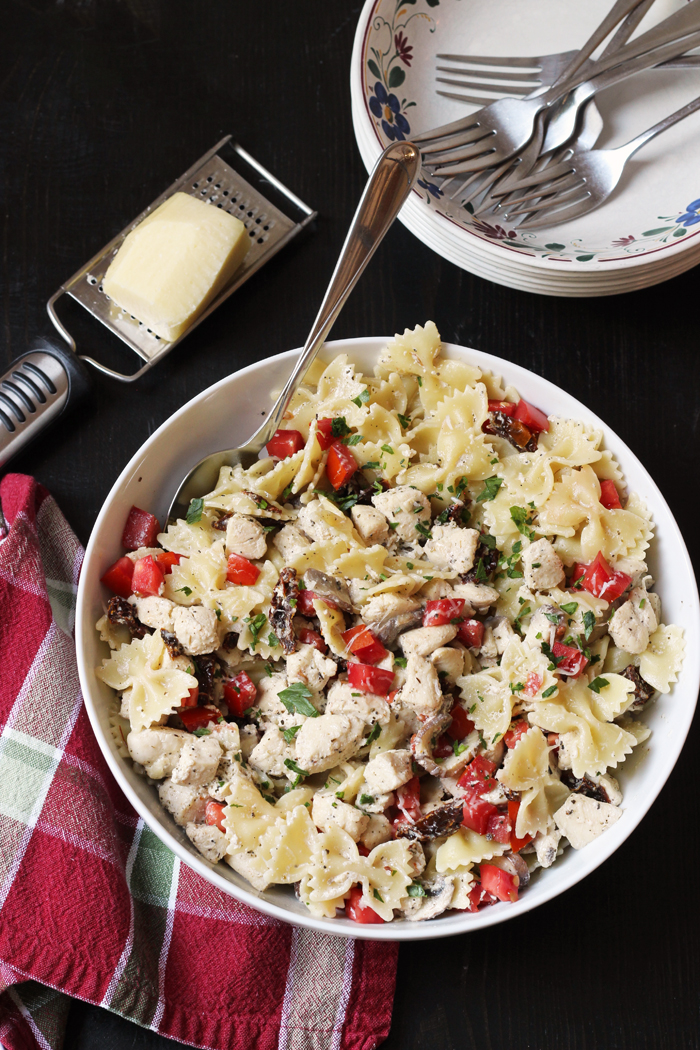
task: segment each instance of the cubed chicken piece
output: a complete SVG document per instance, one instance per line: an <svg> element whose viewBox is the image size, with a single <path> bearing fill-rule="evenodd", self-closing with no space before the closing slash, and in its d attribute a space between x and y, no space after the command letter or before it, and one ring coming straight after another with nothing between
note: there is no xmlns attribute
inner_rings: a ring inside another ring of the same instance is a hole
<svg viewBox="0 0 700 1050"><path fill-rule="evenodd" d="M406 673L406 681L400 692L401 703L408 705L420 716L431 716L437 712L441 706L443 701L442 693L436 669L427 659L414 655L410 655L407 660Z"/></svg>
<svg viewBox="0 0 700 1050"><path fill-rule="evenodd" d="M272 540L272 544L282 555L286 563L311 545L308 539L294 524L287 524L275 534Z"/></svg>
<svg viewBox="0 0 700 1050"><path fill-rule="evenodd" d="M540 649L543 642L551 646L555 643L557 630L560 624L566 625L565 615L557 606L546 604L537 609L531 618L525 635L524 640L529 647L536 650Z"/></svg>
<svg viewBox="0 0 700 1050"><path fill-rule="evenodd" d="M234 722L229 723L221 722L212 729L212 737L217 740L224 752L236 754L240 752L241 747L240 736L240 731L238 725Z"/></svg>
<svg viewBox="0 0 700 1050"><path fill-rule="evenodd" d="M378 723L382 725L387 725L391 717L391 708L386 699L378 695L361 692L354 690L347 681L334 681L328 691L324 713L349 715L362 720L366 724Z"/></svg>
<svg viewBox="0 0 700 1050"><path fill-rule="evenodd" d="M325 714L315 718L307 718L296 737L296 763L310 774L324 771L352 757L360 747L365 734L363 720L349 715L339 714Z"/></svg>
<svg viewBox="0 0 700 1050"><path fill-rule="evenodd" d="M505 651L510 642L518 637L511 625L507 617L497 617L491 625L492 633L498 655L502 655Z"/></svg>
<svg viewBox="0 0 700 1050"><path fill-rule="evenodd" d="M436 649L430 656L430 661L435 668L439 676L443 674L449 683L454 684L457 678L463 674L469 671L465 670L464 661L464 651L460 649L447 646Z"/></svg>
<svg viewBox="0 0 700 1050"><path fill-rule="evenodd" d="M482 642L479 651L479 656L482 661L488 661L495 662L498 657L498 650L493 630L491 626L486 626L484 632Z"/></svg>
<svg viewBox="0 0 700 1050"><path fill-rule="evenodd" d="M217 827L204 824L197 824L189 822L186 826L185 831L188 837L203 856L212 863L216 863L225 855L228 845L227 836Z"/></svg>
<svg viewBox="0 0 700 1050"><path fill-rule="evenodd" d="M309 686L312 690L319 691L324 689L328 682L337 672L337 664L331 659L324 655L311 645L303 644L298 650L287 657L286 666L287 677L290 684L294 682L302 682Z"/></svg>
<svg viewBox="0 0 700 1050"><path fill-rule="evenodd" d="M453 589L452 585L449 581L435 578L425 584L420 590L420 598L426 601L430 601L454 597ZM469 610L464 615L470 615Z"/></svg>
<svg viewBox="0 0 700 1050"><path fill-rule="evenodd" d="M189 655L201 655L210 653L216 650L220 644L220 633L219 624L214 610L199 606L185 607L175 606L172 613L173 629L179 643Z"/></svg>
<svg viewBox="0 0 700 1050"><path fill-rule="evenodd" d="M589 777L605 795L610 804L617 807L622 803L623 795L619 783L616 778L606 773L600 776Z"/></svg>
<svg viewBox="0 0 700 1050"><path fill-rule="evenodd" d="M138 620L143 624L156 630L162 629L173 632L172 612L176 604L165 598L157 596L149 596L145 597L131 596L130 601L135 608Z"/></svg>
<svg viewBox="0 0 700 1050"><path fill-rule="evenodd" d="M551 866L556 859L558 851L558 845L562 836L559 831L554 830L548 833L538 833L535 838L533 843L538 862L542 868L547 868Z"/></svg>
<svg viewBox="0 0 700 1050"><path fill-rule="evenodd" d="M372 497L373 504L384 516L395 533L403 543L415 545L424 535L417 526L421 526L426 530L430 528L431 512L430 503L426 496L417 489L409 486L399 486L377 494Z"/></svg>
<svg viewBox="0 0 700 1050"><path fill-rule="evenodd" d="M262 725L266 728L272 723L283 729L304 721L306 716L287 711L278 694L287 687L287 678L285 673L275 673L271 676L265 676L259 681L256 707L259 711Z"/></svg>
<svg viewBox="0 0 700 1050"><path fill-rule="evenodd" d="M390 530L384 516L379 510L372 506L355 504L351 509L352 520L359 535L367 545L383 544L389 538Z"/></svg>
<svg viewBox="0 0 700 1050"><path fill-rule="evenodd" d="M433 564L440 568L449 569L461 574L469 572L473 568L475 554L479 539L479 532L475 529L462 528L452 522L445 525L434 525L432 529L432 538L425 544L424 553Z"/></svg>
<svg viewBox="0 0 700 1050"><path fill-rule="evenodd" d="M374 795L394 791L408 782L413 777L411 751L396 749L381 752L368 762L365 772L365 783L370 793Z"/></svg>
<svg viewBox="0 0 700 1050"><path fill-rule="evenodd" d="M240 746L242 759L247 762L258 741L260 733L257 727L252 724L248 724L241 727L240 732Z"/></svg>
<svg viewBox="0 0 700 1050"><path fill-rule="evenodd" d="M367 814L368 818L368 824L360 840L361 844L370 851L379 845L392 839L392 827L390 821L386 817L381 814Z"/></svg>
<svg viewBox="0 0 700 1050"><path fill-rule="evenodd" d="M351 805L339 799L332 793L317 792L313 797L311 814L315 826L328 831L333 824L338 825L357 843L369 825L370 817Z"/></svg>
<svg viewBox="0 0 700 1050"><path fill-rule="evenodd" d="M658 625L654 609L644 588L635 588L630 592L629 599L617 609L608 625L609 633L617 647L630 654L642 654L648 646L650 634L654 632Z"/></svg>
<svg viewBox="0 0 700 1050"><path fill-rule="evenodd" d="M273 725L268 728L249 756L248 762L251 767L259 770L269 776L276 777L288 776L291 780L297 776L284 764L286 760L293 760L293 753L291 745L286 742L278 727Z"/></svg>
<svg viewBox="0 0 700 1050"><path fill-rule="evenodd" d="M262 559L266 554L267 550L266 534L263 527L256 519L236 513L227 521L226 534L226 552L240 555L250 560Z"/></svg>
<svg viewBox="0 0 700 1050"><path fill-rule="evenodd" d="M167 811L171 813L176 823L184 827L190 822L199 823L204 820L207 796L201 787L174 783L171 778L167 778L158 785L158 792L161 803Z"/></svg>
<svg viewBox="0 0 700 1050"><path fill-rule="evenodd" d="M554 820L561 833L565 835L572 847L577 850L581 849L596 838L621 817L622 811L616 806L593 799L581 794L572 794L560 809L554 813Z"/></svg>
<svg viewBox="0 0 700 1050"><path fill-rule="evenodd" d="M616 560L615 565L615 569L623 572L632 578L632 587L641 586L643 578L647 575L649 571L646 563L643 559L634 557L625 557Z"/></svg>
<svg viewBox="0 0 700 1050"><path fill-rule="evenodd" d="M408 631L402 634L399 639L402 650L406 656L413 655L425 657L431 654L437 649L453 640L457 635L459 626L451 624L445 624L440 626L427 626Z"/></svg>
<svg viewBox="0 0 700 1050"><path fill-rule="evenodd" d="M319 500L313 500L300 509L297 518L297 525L307 537L316 542L322 542L331 541L337 538L337 532L330 526L326 520L328 513L323 503Z"/></svg>
<svg viewBox="0 0 700 1050"><path fill-rule="evenodd" d="M180 752L179 760L172 773L172 780L174 784L179 784L199 787L210 781L216 773L222 754L221 744L210 734L199 737L190 736L190 740L185 743Z"/></svg>
<svg viewBox="0 0 700 1050"><path fill-rule="evenodd" d="M137 732L131 731L127 737L127 747L132 760L142 765L150 779L160 779L170 775L177 764L182 747L191 739L190 733L166 727L160 727Z"/></svg>
<svg viewBox="0 0 700 1050"><path fill-rule="evenodd" d="M401 632L420 625L422 621L421 603L417 599L388 594L371 597L361 609L362 619L370 628L375 637L385 646L393 646Z"/></svg>
<svg viewBox="0 0 700 1050"><path fill-rule="evenodd" d="M369 815L381 815L390 806L394 805L395 801L395 796L393 792L384 793L375 795L370 794L364 784L363 784L358 795L357 804Z"/></svg>
<svg viewBox="0 0 700 1050"><path fill-rule="evenodd" d="M485 612L489 607L497 602L499 597L499 593L495 588L485 584L481 584L473 582L455 584L453 589L455 597L464 599L467 604L470 605L475 612L480 613Z"/></svg>
<svg viewBox="0 0 700 1050"><path fill-rule="evenodd" d="M549 540L542 538L529 545L522 554L522 560L526 585L534 590L547 590L559 586L564 580L565 576L563 564Z"/></svg>
<svg viewBox="0 0 700 1050"><path fill-rule="evenodd" d="M330 575L319 570L311 568L306 570L303 577L304 586L319 598L333 603L344 612L352 612L353 606L345 578L339 575Z"/></svg>

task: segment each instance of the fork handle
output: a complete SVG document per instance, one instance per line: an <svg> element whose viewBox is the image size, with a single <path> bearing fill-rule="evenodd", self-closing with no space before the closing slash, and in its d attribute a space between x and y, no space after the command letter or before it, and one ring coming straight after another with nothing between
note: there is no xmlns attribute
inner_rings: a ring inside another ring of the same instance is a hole
<svg viewBox="0 0 700 1050"><path fill-rule="evenodd" d="M660 121L625 144L615 150L628 159L648 142L655 137L700 109L700 95L697 98Z"/></svg>
<svg viewBox="0 0 700 1050"><path fill-rule="evenodd" d="M588 60L590 56L623 19L632 14L639 5L640 0L617 0L613 7L569 64L554 82L550 90L556 90L558 86L568 83Z"/></svg>

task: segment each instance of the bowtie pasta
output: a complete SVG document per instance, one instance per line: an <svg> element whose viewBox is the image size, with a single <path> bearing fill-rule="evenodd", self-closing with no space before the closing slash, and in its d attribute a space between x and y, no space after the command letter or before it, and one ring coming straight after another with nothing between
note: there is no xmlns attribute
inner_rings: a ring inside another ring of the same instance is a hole
<svg viewBox="0 0 700 1050"><path fill-rule="evenodd" d="M684 647L682 629L666 624L645 561L653 526L643 501L627 489L600 431L579 421L550 417L477 366L443 357L437 327L430 323L396 337L382 353L372 376L361 375L344 354L313 366L261 460L249 469L223 467L215 490L190 504L187 516L162 530L153 515L133 507L122 540L127 552L102 577L113 594L97 627L112 652L96 673L121 697L111 720L118 744L156 788L162 804L206 859L229 864L258 891L288 883L314 916L334 918L339 912L360 923L416 921L515 900L536 869L550 867L567 844L579 850L625 814L615 771L650 733L638 714L657 692L668 693L680 670Z"/></svg>

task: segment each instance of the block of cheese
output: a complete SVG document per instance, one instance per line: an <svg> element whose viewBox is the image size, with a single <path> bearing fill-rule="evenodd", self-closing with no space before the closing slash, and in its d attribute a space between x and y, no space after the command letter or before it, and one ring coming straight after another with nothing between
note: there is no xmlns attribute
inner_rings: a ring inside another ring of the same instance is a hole
<svg viewBox="0 0 700 1050"><path fill-rule="evenodd" d="M127 235L102 282L104 290L118 306L122 307L162 338L171 341L180 337L231 278L241 264L250 246L250 238L242 222L226 212L182 192L176 192Z"/></svg>

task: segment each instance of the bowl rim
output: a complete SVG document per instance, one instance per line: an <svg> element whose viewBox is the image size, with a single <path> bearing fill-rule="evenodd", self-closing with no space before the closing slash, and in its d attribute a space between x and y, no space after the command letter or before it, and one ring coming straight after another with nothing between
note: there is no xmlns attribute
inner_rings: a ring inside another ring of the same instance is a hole
<svg viewBox="0 0 700 1050"><path fill-rule="evenodd" d="M598 850L579 854L579 862L568 875L564 874L549 888L545 885L537 895L528 893L513 904L498 904L477 913L467 913L424 923L392 923L364 926L342 918L329 919L293 914L254 891L241 888L219 874L216 867L178 840L160 820L154 820L126 776L123 760L103 733L98 714L98 701L92 694L95 668L88 664L85 653L88 625L84 614L90 601L89 582L102 526L125 482L133 475L135 468L175 423L220 390L244 382L247 377L276 363L297 358L301 349L293 349L253 363L209 386L168 417L132 456L112 486L95 521L85 553L78 588L76 611L76 653L82 694L90 722L107 765L124 794L146 825L179 859L213 885L247 905L275 919L331 935L373 940L421 940L466 933L515 918L570 889L608 859L637 827L664 786L679 757L694 715L700 683L700 602L692 565L682 534L661 491L634 452L599 417L561 387L530 370L499 357L468 347L443 341L442 350L505 379L515 387L535 385L546 396L549 392L571 404L571 418L582 419L603 430L606 448L612 438L615 456L624 470L634 463L644 476L655 503L667 513L671 528L663 539L674 542L683 562L684 578L689 583L688 606L683 626L686 649L681 681L688 687L692 678L695 698L676 727L672 745L663 752L656 786L627 820L618 822L607 831ZM366 348L379 352L392 338L370 336L328 341L321 353L324 357Z"/></svg>

